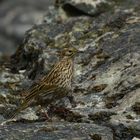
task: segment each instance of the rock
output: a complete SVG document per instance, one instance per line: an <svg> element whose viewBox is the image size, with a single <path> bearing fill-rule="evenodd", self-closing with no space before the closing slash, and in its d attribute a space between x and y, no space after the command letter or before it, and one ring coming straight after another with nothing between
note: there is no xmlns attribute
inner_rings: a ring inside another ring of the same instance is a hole
<svg viewBox="0 0 140 140"><path fill-rule="evenodd" d="M140 140L140 139L135 137L131 140Z"/></svg>
<svg viewBox="0 0 140 140"><path fill-rule="evenodd" d="M131 131L134 135L135 136L138 138L140 138L140 132L139 134L140 128L140 120L136 121L129 125L131 126L129 127Z"/></svg>
<svg viewBox="0 0 140 140"><path fill-rule="evenodd" d="M110 7L109 2L102 0L98 1L100 0L93 0L95 1L91 0L57 0L55 1L55 5L56 7L60 7L68 14L66 15L73 16L84 15L93 16L97 15L108 10L109 10Z"/></svg>
<svg viewBox="0 0 140 140"><path fill-rule="evenodd" d="M22 43L11 58L8 67L8 71L6 66L0 71L1 75L0 78L1 84L0 91L6 96L0 96L9 105L13 108L17 106L22 98L21 92L32 85L32 83L37 82L42 76L46 74L59 59L57 52L65 47L73 46L85 52L77 54L75 61L75 72L73 84L74 93L77 103L77 107L71 107L68 101L64 99L52 105L59 109L57 110L50 108L50 113L52 110L52 115L56 117L64 127L67 127L67 123L71 125L75 122L81 126L86 124L91 126L96 123L100 128L103 125L112 130L114 139L121 140L130 140L134 137L140 137L139 113L140 91L139 92L140 86L140 46L139 48L140 40L140 22L139 15L140 13L139 8L140 2L135 0L133 1L125 0L127 1L115 1L111 3L112 9L102 13L95 17L89 16L89 14L85 14L80 16L69 16L64 20L60 21L61 17L61 13L57 12L57 8L50 9L49 15L46 19L46 21L41 24L33 26L30 30L26 32L25 37ZM102 139L102 135L96 132L100 129L87 136L84 132L85 139ZM25 125L16 123L15 126L20 129L29 127L27 123ZM36 125L35 121L40 121L39 116L38 119L32 120L33 124L30 125ZM30 106L35 114L38 115L33 106ZM105 138L109 140L112 139L112 136ZM77 135L77 139L81 139L81 136ZM28 123L28 118L23 121ZM11 123L9 126L6 126L9 131ZM47 132L53 129L47 128ZM25 133L31 136L30 132ZM60 107L64 107L62 112ZM43 139L43 134L39 137ZM13 84L13 82L17 82L17 84ZM1 103L3 109L4 104ZM58 129L61 128L59 124ZM25 115L27 112L25 109Z"/></svg>
<svg viewBox="0 0 140 140"><path fill-rule="evenodd" d="M92 113L94 114L89 114L89 118L95 122L99 123L100 120L103 124L103 122L108 122L110 120L110 116L111 116L116 113L104 111L99 111L101 112Z"/></svg>
<svg viewBox="0 0 140 140"><path fill-rule="evenodd" d="M122 124L118 124L120 125L112 125L110 126L112 129L114 133L114 137L118 140L124 139L125 140L132 140L133 136L134 137L130 129L124 125Z"/></svg>
<svg viewBox="0 0 140 140"><path fill-rule="evenodd" d="M16 139L27 139L32 140L30 139L38 140L36 139L45 140L45 139L52 140L69 139L73 139L79 140L84 139L88 140L92 140L92 138L98 135L98 137L101 137L101 139L108 140L113 140L113 136L112 132L109 128L92 124L88 124L84 123L84 124L73 123L73 124L65 122L60 123L56 122L46 123L42 122L44 123L38 123L24 124L20 123L19 125L13 125L13 124L2 126L0 128L1 136L0 134L0 139L7 139L11 140Z"/></svg>
<svg viewBox="0 0 140 140"><path fill-rule="evenodd" d="M18 45L23 39L23 38L25 31L29 30L33 25L38 23L43 14L45 14L48 8L53 2L54 1L44 0L40 0L40 2L32 0L27 1L21 0L22 1L15 0L11 1L7 0L6 1L2 1L0 7L0 30L0 51L1 51L6 54L13 54Z"/></svg>
<svg viewBox="0 0 140 140"><path fill-rule="evenodd" d="M137 113L136 114L140 115L140 102L135 102L135 103L132 107L133 111Z"/></svg>

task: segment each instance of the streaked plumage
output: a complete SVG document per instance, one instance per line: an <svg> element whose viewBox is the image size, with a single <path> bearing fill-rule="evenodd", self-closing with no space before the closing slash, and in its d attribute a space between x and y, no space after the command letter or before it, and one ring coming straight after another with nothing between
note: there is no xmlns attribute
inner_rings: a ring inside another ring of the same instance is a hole
<svg viewBox="0 0 140 140"><path fill-rule="evenodd" d="M11 114L10 113L10 118L14 118L18 113L29 106L33 99L37 99L38 103L41 98L45 101L47 105L54 101L62 98L68 95L68 94L71 90L71 84L74 70L73 67L73 58L75 54L78 51L74 48L65 48L62 52L61 50L60 56L62 57L60 61L55 64L55 65L48 74L49 75L44 76L39 82L39 83L30 88L26 91L27 95L24 99L20 106Z"/></svg>

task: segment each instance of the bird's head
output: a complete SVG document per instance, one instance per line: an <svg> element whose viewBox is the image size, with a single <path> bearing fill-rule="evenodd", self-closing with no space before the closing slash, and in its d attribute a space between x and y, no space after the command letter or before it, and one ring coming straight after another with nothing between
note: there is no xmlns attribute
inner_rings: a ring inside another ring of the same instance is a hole
<svg viewBox="0 0 140 140"><path fill-rule="evenodd" d="M63 57L70 57L70 58L74 57L74 55L79 51L77 49L73 47L68 47L70 48L65 48L61 51L60 56Z"/></svg>

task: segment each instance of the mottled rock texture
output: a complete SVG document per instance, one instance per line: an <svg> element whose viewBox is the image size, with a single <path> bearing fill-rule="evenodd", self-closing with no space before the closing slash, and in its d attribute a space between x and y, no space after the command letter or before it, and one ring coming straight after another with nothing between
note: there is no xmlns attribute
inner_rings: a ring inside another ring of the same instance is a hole
<svg viewBox="0 0 140 140"><path fill-rule="evenodd" d="M50 5L55 1L51 0L40 0L38 3L38 0L27 0L29 1L23 0L3 0L5 1L0 1L0 42L0 51L4 53L5 54L10 54L14 53L15 50L20 42L23 40L25 31L29 30L34 24L39 23L40 23L41 19L48 9Z"/></svg>
<svg viewBox="0 0 140 140"><path fill-rule="evenodd" d="M113 137L112 132L109 128L103 127L98 126L93 124L87 124L83 123L81 124L75 123L71 124L66 122L61 122L63 123L40 123L28 124L24 124L4 126L4 129L9 131L6 132L6 131L0 136L1 140L2 138L11 140L18 139L30 139L39 140L37 139L46 140L52 140L65 139L72 140L70 139L81 140L90 140L95 137L101 136L101 139L108 140L108 139L113 140ZM1 131L1 127L0 129ZM18 134L17 132L18 130Z"/></svg>
<svg viewBox="0 0 140 140"><path fill-rule="evenodd" d="M22 128L27 129L26 134L28 138L34 137L37 132L40 139L44 139L50 136L52 140L52 135L56 138L63 139L63 136L57 137L68 129L68 139L71 137L71 133L78 139L98 139L109 140L113 139L120 140L130 140L134 137L140 138L140 16L140 9L139 11L140 1L134 0L130 0L118 1L109 0L104 3L108 4L111 8L104 10L98 11L98 15L89 15L88 11L82 11L85 9L86 5L81 9L77 8L77 4L73 4L73 7L79 11L78 15L73 14L71 15L64 9L65 5L68 1L56 1L55 7L52 7L43 19L42 24L33 26L30 30L26 32L25 37L23 41L13 56L12 55L7 70L5 65L1 66L0 89L0 97L1 107L0 105L1 120L5 119L5 113L3 110L7 108L4 103L6 103L9 109L15 108L19 103L21 96L20 91L28 87L51 69L53 65L59 58L55 51L62 49L69 44L85 52L83 53L77 54L75 61L75 72L73 84L74 93L77 103L77 108L72 108L67 99L62 100L57 103L56 107L51 107L48 111L51 115L54 124L49 125L51 127L56 124L60 132L54 134L54 130L48 133L48 125L44 122L45 127L43 131L47 130L47 134L39 133L32 128L40 128L42 123L34 123L34 121L41 121L40 116L38 117L28 118L27 112L38 116L35 107L31 106L30 111L26 110L24 112L24 117L20 113L18 120L20 123L15 122L16 123L4 126L7 129L0 129L3 135L4 136L9 137L6 130L11 130L11 134L15 132L13 126L21 131L15 137L22 139ZM78 133L84 125L88 133L75 134L75 124L72 123L75 122L79 125ZM64 128L62 129L56 122L58 121ZM66 108L62 111L60 109L62 105ZM97 124L99 129L95 128L93 124ZM22 120L24 119L25 124L21 124ZM60 120L64 120L67 121L61 123ZM89 135L91 128L93 133ZM68 127L66 122L72 127ZM33 122L32 125L28 123ZM70 4L73 1L69 1ZM83 5L83 0L81 1Z"/></svg>

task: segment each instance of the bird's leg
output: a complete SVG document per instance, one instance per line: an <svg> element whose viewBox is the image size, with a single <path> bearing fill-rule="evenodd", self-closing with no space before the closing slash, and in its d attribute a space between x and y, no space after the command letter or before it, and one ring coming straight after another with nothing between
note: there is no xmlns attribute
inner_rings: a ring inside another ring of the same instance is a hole
<svg viewBox="0 0 140 140"><path fill-rule="evenodd" d="M47 120L51 120L51 119L48 114L43 107L42 110L44 113Z"/></svg>
<svg viewBox="0 0 140 140"><path fill-rule="evenodd" d="M51 120L51 119L48 114L44 108L44 106L43 108L40 104L39 106L39 110L43 112L44 113L47 120Z"/></svg>

